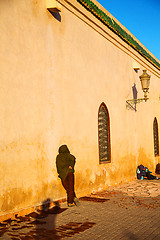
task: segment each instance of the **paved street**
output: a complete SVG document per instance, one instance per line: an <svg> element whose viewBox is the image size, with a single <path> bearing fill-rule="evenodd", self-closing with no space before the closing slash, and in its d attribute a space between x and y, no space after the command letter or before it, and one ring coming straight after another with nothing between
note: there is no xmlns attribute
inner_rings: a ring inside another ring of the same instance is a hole
<svg viewBox="0 0 160 240"><path fill-rule="evenodd" d="M102 240L105 239L109 240L113 239L118 240L140 240L144 239L151 240L160 240L160 180L146 181L148 180L135 180L135 181L114 187L110 187L100 192L92 194L89 196L85 196L80 199L80 206L68 208L65 202L59 205L57 205L49 209L47 207L40 211L38 211L24 217L17 216L14 221L10 219L6 222L1 223L0 228L1 228L0 239L24 240L39 239L47 240L54 239L73 239L77 240L98 239Z"/></svg>

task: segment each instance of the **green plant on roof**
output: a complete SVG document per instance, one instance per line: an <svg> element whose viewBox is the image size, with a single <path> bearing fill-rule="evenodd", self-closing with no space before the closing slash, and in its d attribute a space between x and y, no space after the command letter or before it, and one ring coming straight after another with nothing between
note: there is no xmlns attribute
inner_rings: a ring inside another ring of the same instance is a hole
<svg viewBox="0 0 160 240"><path fill-rule="evenodd" d="M157 68L160 70L160 63L156 61L156 59L151 56L134 38L125 31L122 27L118 25L114 19L112 19L105 13L95 4L90 0L76 0L89 11L97 18L106 26L112 30L115 33L132 47Z"/></svg>

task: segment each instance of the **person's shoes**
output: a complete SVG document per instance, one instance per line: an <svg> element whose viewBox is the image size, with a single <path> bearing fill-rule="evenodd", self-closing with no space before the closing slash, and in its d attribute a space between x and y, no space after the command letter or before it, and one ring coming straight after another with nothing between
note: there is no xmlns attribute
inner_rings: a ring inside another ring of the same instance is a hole
<svg viewBox="0 0 160 240"><path fill-rule="evenodd" d="M80 203L77 197L75 197L74 200L75 205L78 206L80 205Z"/></svg>
<svg viewBox="0 0 160 240"><path fill-rule="evenodd" d="M73 203L68 203L68 207L72 207L76 205Z"/></svg>
<svg viewBox="0 0 160 240"><path fill-rule="evenodd" d="M156 177L156 180L159 180L160 178Z"/></svg>

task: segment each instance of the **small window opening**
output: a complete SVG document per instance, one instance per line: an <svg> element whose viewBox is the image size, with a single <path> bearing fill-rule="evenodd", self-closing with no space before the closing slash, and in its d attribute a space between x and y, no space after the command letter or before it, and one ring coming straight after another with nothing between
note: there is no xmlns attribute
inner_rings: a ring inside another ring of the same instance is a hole
<svg viewBox="0 0 160 240"><path fill-rule="evenodd" d="M154 143L154 154L155 156L159 156L159 142L158 129L158 125L157 118L155 117L153 125L153 129Z"/></svg>
<svg viewBox="0 0 160 240"><path fill-rule="evenodd" d="M99 160L100 164L102 163L111 162L111 155L110 138L110 122L108 110L105 104L103 103L102 103L99 108L98 117L98 127L99 145Z"/></svg>

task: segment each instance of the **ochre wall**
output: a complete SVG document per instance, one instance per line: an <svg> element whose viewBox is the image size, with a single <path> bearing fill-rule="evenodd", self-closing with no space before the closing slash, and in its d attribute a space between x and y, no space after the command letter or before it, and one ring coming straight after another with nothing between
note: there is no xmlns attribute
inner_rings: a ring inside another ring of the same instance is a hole
<svg viewBox="0 0 160 240"><path fill-rule="evenodd" d="M65 198L65 193L57 176L55 165L55 159L60 145L66 143L77 160L75 177L76 183L76 191L78 196L118 183L134 179L136 175L136 166L141 163L147 166L154 172L155 166L159 159L154 157L153 130L154 116L160 121L160 90L159 71L148 62L88 12L75 0L70 1L74 8L62 0L62 12L51 14L46 8L45 1L27 0L1 0L0 4L1 14L0 32L1 36L0 53L1 69L0 94L0 160L1 164L0 183L0 199L1 215L40 204L48 199L55 200ZM110 118L111 146L111 163L99 165L98 134L98 110L102 101L107 105ZM139 98L143 97L139 77L146 68L151 77L149 101L138 104L136 111L126 109L126 100L133 98L132 87L135 82ZM132 66L134 62L139 62L140 70L136 73ZM82 11L88 18L81 14Z"/></svg>

